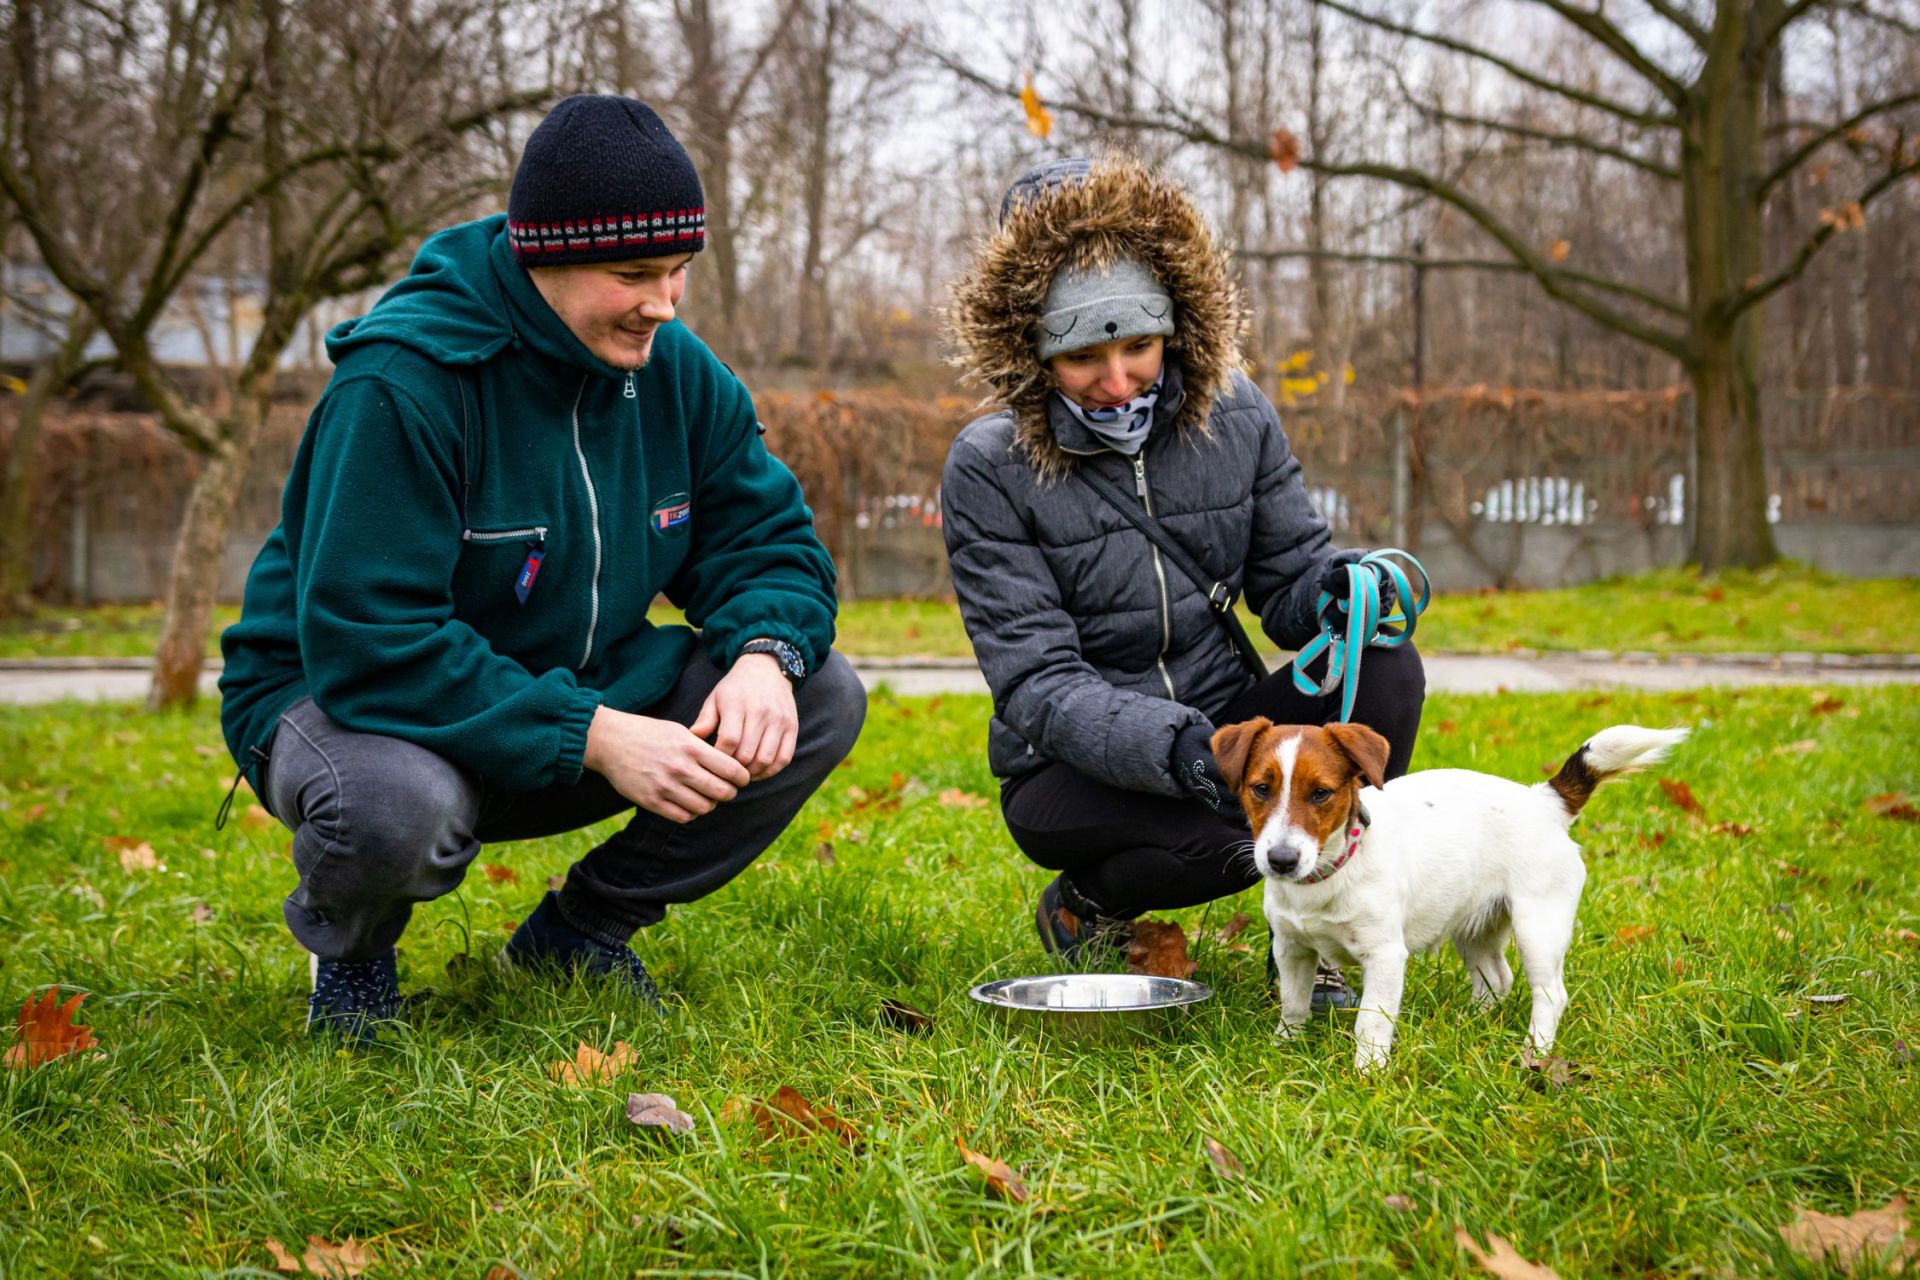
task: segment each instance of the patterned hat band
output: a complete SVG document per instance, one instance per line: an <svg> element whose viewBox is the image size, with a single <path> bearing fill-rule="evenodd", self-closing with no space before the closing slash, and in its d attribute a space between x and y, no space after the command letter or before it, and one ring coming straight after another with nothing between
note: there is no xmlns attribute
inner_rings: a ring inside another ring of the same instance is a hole
<svg viewBox="0 0 1920 1280"><path fill-rule="evenodd" d="M598 256L629 249L637 256L652 256L664 253L697 251L704 246L705 228L704 208L549 222L507 222L508 237L517 256L532 266L544 259L590 252Z"/></svg>

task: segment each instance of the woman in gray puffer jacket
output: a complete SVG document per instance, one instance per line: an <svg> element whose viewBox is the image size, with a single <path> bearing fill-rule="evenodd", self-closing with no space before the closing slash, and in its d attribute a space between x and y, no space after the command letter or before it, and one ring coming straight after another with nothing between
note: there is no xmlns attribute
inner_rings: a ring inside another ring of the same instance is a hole
<svg viewBox="0 0 1920 1280"><path fill-rule="evenodd" d="M1202 588L1186 578L1128 519L1073 473L1091 469L1132 494L1206 572L1246 598L1272 642L1292 650L1314 637L1320 591L1346 588L1344 566L1363 553L1333 549L1272 405L1239 367L1243 306L1223 252L1188 193L1126 157L1051 162L1022 177L1005 196L999 224L955 287L950 323L967 375L988 387L999 410L973 422L955 440L943 471L942 508L953 585L995 707L987 745L1011 836L1033 862L1061 873L1041 894L1036 920L1044 946L1066 955L1148 910L1179 908L1237 893L1257 881L1236 800L1222 785L1207 744L1215 726L1264 715L1280 723L1327 723L1338 716L1337 698L1299 695L1289 667L1258 681L1237 657ZM1420 716L1425 681L1412 645L1368 651L1354 715L1390 741L1389 778L1406 772Z"/></svg>

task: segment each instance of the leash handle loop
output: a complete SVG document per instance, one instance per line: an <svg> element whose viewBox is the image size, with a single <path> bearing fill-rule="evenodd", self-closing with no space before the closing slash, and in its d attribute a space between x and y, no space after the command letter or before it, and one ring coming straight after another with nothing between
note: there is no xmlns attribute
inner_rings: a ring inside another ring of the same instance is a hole
<svg viewBox="0 0 1920 1280"><path fill-rule="evenodd" d="M1323 590L1315 608L1321 632L1297 653L1292 665L1295 688L1303 694L1325 696L1341 690L1340 722L1350 722L1366 647L1393 648L1406 643L1414 633L1418 618L1431 602L1431 582L1424 568L1413 555L1395 547L1375 551L1346 566L1347 587L1343 599ZM1327 655L1327 675L1317 683L1305 674L1305 668L1324 651ZM1380 586L1382 574L1391 582L1395 593L1395 610L1383 614ZM1420 580L1420 591L1416 599L1406 570L1394 558L1403 559Z"/></svg>

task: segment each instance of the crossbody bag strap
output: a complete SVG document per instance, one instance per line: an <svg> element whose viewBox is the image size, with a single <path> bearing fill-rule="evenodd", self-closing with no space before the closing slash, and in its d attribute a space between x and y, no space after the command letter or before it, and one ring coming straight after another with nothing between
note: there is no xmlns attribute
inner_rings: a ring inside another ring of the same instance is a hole
<svg viewBox="0 0 1920 1280"><path fill-rule="evenodd" d="M1238 595L1224 580L1213 580L1160 523L1109 479L1082 465L1074 469L1074 474L1133 524L1202 592L1227 636L1231 647L1241 662L1257 680L1270 674L1233 609Z"/></svg>

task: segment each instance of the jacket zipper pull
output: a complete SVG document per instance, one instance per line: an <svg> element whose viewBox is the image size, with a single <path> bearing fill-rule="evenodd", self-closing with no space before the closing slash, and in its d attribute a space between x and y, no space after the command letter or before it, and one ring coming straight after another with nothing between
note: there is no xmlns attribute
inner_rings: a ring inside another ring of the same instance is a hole
<svg viewBox="0 0 1920 1280"><path fill-rule="evenodd" d="M214 826L215 831L221 831L228 820L238 788L250 764L265 764L270 757L257 746L249 746L248 751L250 759L248 764L241 764L237 770L235 777L216 815Z"/></svg>
<svg viewBox="0 0 1920 1280"><path fill-rule="evenodd" d="M1147 496L1147 485L1143 458L1135 457L1132 462L1136 483L1136 494L1144 500Z"/></svg>
<svg viewBox="0 0 1920 1280"><path fill-rule="evenodd" d="M625 379L624 386L624 398L631 400L638 398L634 382L634 376L632 372L628 372Z"/></svg>
<svg viewBox="0 0 1920 1280"><path fill-rule="evenodd" d="M529 553L521 569L517 575L514 587L515 593L520 604L525 605L528 599L544 558L544 533L527 542Z"/></svg>

